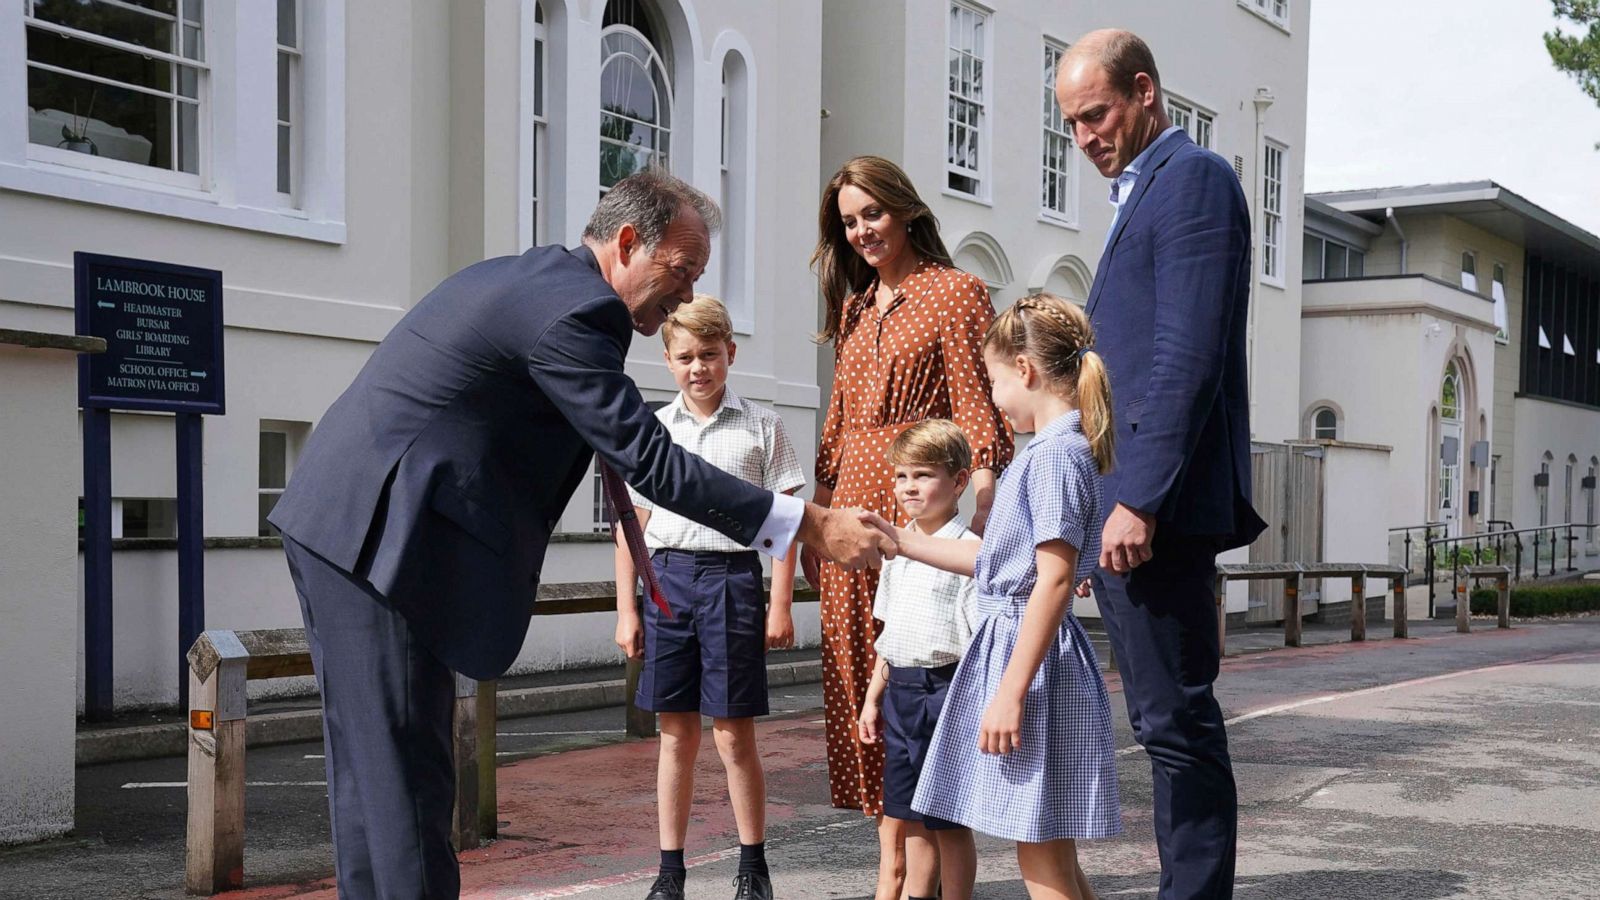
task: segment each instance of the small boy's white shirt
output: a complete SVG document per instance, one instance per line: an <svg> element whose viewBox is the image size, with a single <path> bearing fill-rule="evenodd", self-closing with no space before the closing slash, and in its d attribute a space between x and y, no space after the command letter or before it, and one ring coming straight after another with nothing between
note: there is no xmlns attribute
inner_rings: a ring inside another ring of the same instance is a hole
<svg viewBox="0 0 1600 900"><path fill-rule="evenodd" d="M878 654L893 666L935 668L959 661L978 624L975 580L970 577L944 571L900 555L883 563L872 614L885 623L875 646ZM981 540L979 536L969 530L960 516L955 516L931 536L944 539Z"/></svg>

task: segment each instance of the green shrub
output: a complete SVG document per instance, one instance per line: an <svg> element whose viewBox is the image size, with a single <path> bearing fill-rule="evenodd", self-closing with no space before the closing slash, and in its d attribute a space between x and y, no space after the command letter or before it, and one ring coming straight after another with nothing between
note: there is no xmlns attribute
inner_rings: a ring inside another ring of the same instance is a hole
<svg viewBox="0 0 1600 900"><path fill-rule="evenodd" d="M1514 586L1511 591L1510 614L1517 617L1531 617L1600 610L1600 583L1580 582L1578 583ZM1480 587L1471 592L1470 609L1474 615L1496 615L1498 610L1498 592L1491 588Z"/></svg>

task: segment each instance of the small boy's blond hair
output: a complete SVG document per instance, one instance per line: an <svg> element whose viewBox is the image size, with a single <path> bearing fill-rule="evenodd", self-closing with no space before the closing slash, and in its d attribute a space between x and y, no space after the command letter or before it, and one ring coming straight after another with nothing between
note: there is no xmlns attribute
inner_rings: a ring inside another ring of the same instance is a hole
<svg viewBox="0 0 1600 900"><path fill-rule="evenodd" d="M963 432L955 423L947 419L928 419L916 423L905 430L892 442L887 453L888 463L898 466L944 466L951 477L971 467L972 457L970 446Z"/></svg>
<svg viewBox="0 0 1600 900"><path fill-rule="evenodd" d="M708 294L696 293L690 302L679 306L664 322L661 332L664 344L668 347L679 332L684 331L707 340L720 340L726 343L732 343L734 334L730 316L722 302Z"/></svg>

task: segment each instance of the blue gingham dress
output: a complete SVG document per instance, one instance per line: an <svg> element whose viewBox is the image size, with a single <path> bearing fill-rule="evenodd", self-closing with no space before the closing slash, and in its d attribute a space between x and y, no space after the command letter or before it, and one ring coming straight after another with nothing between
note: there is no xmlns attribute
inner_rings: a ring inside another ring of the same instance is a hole
<svg viewBox="0 0 1600 900"><path fill-rule="evenodd" d="M1100 549L1101 479L1075 410L1056 419L1038 433L1001 477L975 569L981 621L951 682L912 805L916 811L957 822L989 835L1024 842L1113 836L1122 830L1109 701L1093 650L1080 623L1070 611L1064 616L1053 651L1046 654L1026 694L1020 746L1003 756L979 751L980 722L1000 683L1014 647L1028 599L1037 581L1035 548L1058 538L1079 549L1075 582L1087 577L1096 565Z"/></svg>

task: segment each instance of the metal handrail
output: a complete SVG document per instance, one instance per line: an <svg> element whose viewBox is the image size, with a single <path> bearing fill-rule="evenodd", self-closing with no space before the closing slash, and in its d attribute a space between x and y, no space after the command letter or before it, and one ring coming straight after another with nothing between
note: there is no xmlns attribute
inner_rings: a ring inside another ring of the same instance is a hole
<svg viewBox="0 0 1600 900"><path fill-rule="evenodd" d="M1421 540L1425 542L1433 538L1435 530L1442 532L1448 525L1444 521L1428 522L1412 525L1393 527L1386 529L1391 536L1398 532L1403 534L1402 547L1403 565L1407 572L1407 582L1414 582L1414 576L1419 576L1423 573L1414 568L1412 552L1413 532L1422 531Z"/></svg>
<svg viewBox="0 0 1600 900"><path fill-rule="evenodd" d="M1533 534L1532 572L1529 577L1535 579L1540 577L1539 566L1542 544L1550 544L1550 568L1546 575L1555 575L1557 563L1557 541L1565 540L1567 547L1567 564L1564 571L1575 571L1573 545L1578 538L1573 534L1574 529L1594 527L1594 523L1569 522L1528 528L1491 531L1451 537L1430 538L1426 544L1426 579L1429 590L1429 617L1435 614L1435 601L1436 547L1455 545L1454 557L1466 543L1473 545L1473 563L1484 563L1484 544L1492 545L1495 563L1505 564L1506 540L1510 538L1514 552L1513 580L1522 581L1523 534ZM1460 596L1462 564L1451 558L1452 594ZM1548 541L1542 540L1548 534Z"/></svg>

